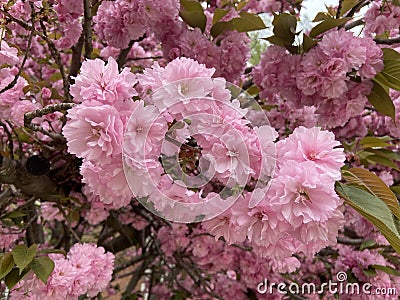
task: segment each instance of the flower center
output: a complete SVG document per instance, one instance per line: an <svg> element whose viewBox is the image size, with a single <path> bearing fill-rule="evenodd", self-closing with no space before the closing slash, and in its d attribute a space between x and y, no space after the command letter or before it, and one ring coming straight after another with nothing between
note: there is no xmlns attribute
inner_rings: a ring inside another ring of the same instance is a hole
<svg viewBox="0 0 400 300"><path fill-rule="evenodd" d="M310 203L312 202L309 196L306 191L305 191L301 188L298 192L299 196L296 200L295 202L299 203L300 202L304 204L306 202L310 202Z"/></svg>
<svg viewBox="0 0 400 300"><path fill-rule="evenodd" d="M181 84L180 87L180 94L184 96L186 96L188 94L189 90L188 86L184 84Z"/></svg>
<svg viewBox="0 0 400 300"><path fill-rule="evenodd" d="M309 159L313 161L318 159L318 156L316 152L311 152L308 156Z"/></svg>
<svg viewBox="0 0 400 300"><path fill-rule="evenodd" d="M226 154L227 156L232 157L237 157L239 155L238 151L232 150L228 150Z"/></svg>

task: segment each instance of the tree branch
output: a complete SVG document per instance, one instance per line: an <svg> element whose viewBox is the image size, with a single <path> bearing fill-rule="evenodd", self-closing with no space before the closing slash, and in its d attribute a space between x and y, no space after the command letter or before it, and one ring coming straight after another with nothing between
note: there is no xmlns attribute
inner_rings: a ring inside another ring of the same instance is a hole
<svg viewBox="0 0 400 300"><path fill-rule="evenodd" d="M145 39L146 35L143 35L142 37L136 40L131 40L127 48L121 50L118 56L117 61L119 69L121 69L125 63L126 63L128 54L132 47L135 42L139 42Z"/></svg>
<svg viewBox="0 0 400 300"><path fill-rule="evenodd" d="M369 0L363 0L365 1L361 1L352 8L345 16L346 17L353 17L355 13L361 9L363 7L367 5L372 1Z"/></svg>
<svg viewBox="0 0 400 300"><path fill-rule="evenodd" d="M24 126L34 131L38 131L50 137L54 140L60 141L61 142L65 142L65 138L60 134L56 134L49 132L45 130L40 126L32 123L33 118L41 117L48 114L58 111L65 111L71 108L77 104L71 103L60 103L58 104L51 105L44 107L46 108L39 109L32 112L26 113L24 116Z"/></svg>
<svg viewBox="0 0 400 300"><path fill-rule="evenodd" d="M77 76L81 66L81 55L84 42L84 34L82 33L76 45L72 47L72 53L71 64L68 76L71 84L74 82L73 77Z"/></svg>
<svg viewBox="0 0 400 300"><path fill-rule="evenodd" d="M339 2L336 14L336 19L340 19L338 18L340 17L343 3L343 1L345 0L339 0Z"/></svg>
<svg viewBox="0 0 400 300"><path fill-rule="evenodd" d="M52 180L49 176L45 175L34 175L27 170L26 165L26 159L18 161L16 161L6 157L2 157L0 161L0 183L4 183L14 185L18 189L24 194L28 196L34 196L39 198L45 201L54 202L58 200L59 198L57 185Z"/></svg>
<svg viewBox="0 0 400 300"><path fill-rule="evenodd" d="M83 0L84 12L84 19L83 26L85 49L85 58L91 59L92 55L93 48L92 43L92 32L91 23L92 19L91 12L91 5L90 0Z"/></svg>
<svg viewBox="0 0 400 300"><path fill-rule="evenodd" d="M353 28L358 26L366 24L364 23L366 22L362 19L360 19L355 21L354 21L344 26L345 30L349 30Z"/></svg>
<svg viewBox="0 0 400 300"><path fill-rule="evenodd" d="M392 45L396 44L400 44L400 37L396 37L398 38L385 39L375 38L374 41L378 44Z"/></svg>

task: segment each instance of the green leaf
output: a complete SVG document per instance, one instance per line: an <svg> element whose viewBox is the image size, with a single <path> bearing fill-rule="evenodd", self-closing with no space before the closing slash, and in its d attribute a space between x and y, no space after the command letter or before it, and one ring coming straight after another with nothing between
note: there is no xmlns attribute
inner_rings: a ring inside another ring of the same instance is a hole
<svg viewBox="0 0 400 300"><path fill-rule="evenodd" d="M352 18L346 17L346 18L336 19L328 19L323 21L314 27L309 34L311 38L314 38L323 33L333 28L343 25Z"/></svg>
<svg viewBox="0 0 400 300"><path fill-rule="evenodd" d="M286 43L278 37L274 35L272 36L271 36L267 38L262 38L275 45L277 45L283 47L284 47Z"/></svg>
<svg viewBox="0 0 400 300"><path fill-rule="evenodd" d="M365 276L366 275L368 277L372 277L376 276L376 270L374 269L364 269L362 270Z"/></svg>
<svg viewBox="0 0 400 300"><path fill-rule="evenodd" d="M383 53L384 69L380 72L385 78L387 82L386 83L387 86L391 88L399 91L400 89L400 53L390 48L384 48L382 49Z"/></svg>
<svg viewBox="0 0 400 300"><path fill-rule="evenodd" d="M398 232L391 212L385 203L378 198L363 190L337 182L336 187L336 192L344 199L346 203L377 227L389 242L396 252L400 253L400 236Z"/></svg>
<svg viewBox="0 0 400 300"><path fill-rule="evenodd" d="M344 0L342 3L342 7L340 12L340 16L342 16L349 11L361 1L359 0Z"/></svg>
<svg viewBox="0 0 400 300"><path fill-rule="evenodd" d="M278 15L274 14L274 19L272 23L274 27L273 29L274 35L288 45L292 45L295 39L295 35L296 31L297 21L296 17L290 14L286 13L283 13Z"/></svg>
<svg viewBox="0 0 400 300"><path fill-rule="evenodd" d="M15 264L13 257L11 252L7 252L9 253L4 254L0 262L0 280L3 278L11 271Z"/></svg>
<svg viewBox="0 0 400 300"><path fill-rule="evenodd" d="M312 21L313 22L318 22L330 19L333 19L328 13L324 12L319 12L316 16Z"/></svg>
<svg viewBox="0 0 400 300"><path fill-rule="evenodd" d="M235 27L236 30L240 32L245 32L264 29L266 28L264 21L257 15L243 11L239 13L239 14L241 18L236 18L232 20L236 20L237 24ZM242 28L239 27L242 26Z"/></svg>
<svg viewBox="0 0 400 300"><path fill-rule="evenodd" d="M370 155L365 159L371 164L375 164L377 163L382 165L387 166L396 170L400 171L399 167L390 159L386 157L378 155L374 154L376 155Z"/></svg>
<svg viewBox="0 0 400 300"><path fill-rule="evenodd" d="M379 156L385 157L393 161L394 160L400 160L400 154L396 153L391 150L386 149L382 149L368 148L366 151L370 152Z"/></svg>
<svg viewBox="0 0 400 300"><path fill-rule="evenodd" d="M391 84L382 73L382 72L378 73L377 73L373 79L373 80L377 82L383 87L389 87Z"/></svg>
<svg viewBox="0 0 400 300"><path fill-rule="evenodd" d="M364 189L384 202L398 219L400 219L400 210L398 201L396 197L390 189L378 176L371 172L365 169L353 167L348 170L344 171L344 177L348 182L350 184Z"/></svg>
<svg viewBox="0 0 400 300"><path fill-rule="evenodd" d="M210 33L214 38L226 31L231 31L235 30L239 32L247 32L257 30L265 29L266 27L263 21L259 16L245 12L241 12L240 17L234 18L232 20L224 22L218 22L211 27Z"/></svg>
<svg viewBox="0 0 400 300"><path fill-rule="evenodd" d="M9 213L8 213L1 218L4 219L11 219L18 218L26 216L26 213L19 211L14 211Z"/></svg>
<svg viewBox="0 0 400 300"><path fill-rule="evenodd" d="M35 256L37 252L37 247L36 243L28 248L26 245L17 245L12 251L13 258L20 271L19 275L20 274L21 274L24 269L28 266Z"/></svg>
<svg viewBox="0 0 400 300"><path fill-rule="evenodd" d="M216 8L214 12L212 24L213 25L215 24L225 16L229 11L230 10L226 9Z"/></svg>
<svg viewBox="0 0 400 300"><path fill-rule="evenodd" d="M377 270L378 270L382 271L390 275L399 276L400 276L400 271L397 270L393 268L388 266L376 265L371 265L371 267Z"/></svg>
<svg viewBox="0 0 400 300"><path fill-rule="evenodd" d="M259 90L257 86L255 85L253 85L249 87L246 91L248 94L253 95L257 95L259 94Z"/></svg>
<svg viewBox="0 0 400 300"><path fill-rule="evenodd" d="M359 250L361 251L365 249L374 247L376 246L376 242L373 240L368 240L362 243L361 244Z"/></svg>
<svg viewBox="0 0 400 300"><path fill-rule="evenodd" d="M14 268L5 278L5 280L4 280L7 287L7 288L11 290L15 285L27 275L29 271L27 270L26 270L20 274L20 273L17 268Z"/></svg>
<svg viewBox="0 0 400 300"><path fill-rule="evenodd" d="M387 136L381 137L377 137L367 136L360 141L360 145L361 145L363 149L370 148L383 148L393 146L392 144L388 143L387 142L392 140L393 139Z"/></svg>
<svg viewBox="0 0 400 300"><path fill-rule="evenodd" d="M307 52L312 48L317 45L317 41L308 36L309 35L303 34L303 51L306 52Z"/></svg>
<svg viewBox="0 0 400 300"><path fill-rule="evenodd" d="M180 0L180 2L181 6L179 15L188 25L194 28L200 28L202 32L204 32L206 25L207 19L204 13L204 11L200 3L196 1L188 0Z"/></svg>
<svg viewBox="0 0 400 300"><path fill-rule="evenodd" d="M394 186L390 187L393 192L399 195L400 195L400 186Z"/></svg>
<svg viewBox="0 0 400 300"><path fill-rule="evenodd" d="M377 82L373 80L373 88L369 96L368 97L368 101L373 105L376 110L386 116L388 116L392 118L395 123L395 107L392 100L389 95L387 91Z"/></svg>
<svg viewBox="0 0 400 300"><path fill-rule="evenodd" d="M33 259L29 266L32 269L36 276L46 284L49 277L53 271L54 269L55 264L54 263L49 257L45 256L41 256Z"/></svg>

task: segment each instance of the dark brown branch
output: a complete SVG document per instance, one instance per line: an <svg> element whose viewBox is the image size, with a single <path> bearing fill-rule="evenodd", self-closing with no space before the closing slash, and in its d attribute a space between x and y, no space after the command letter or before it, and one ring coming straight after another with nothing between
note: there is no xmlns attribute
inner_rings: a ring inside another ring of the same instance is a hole
<svg viewBox="0 0 400 300"><path fill-rule="evenodd" d="M23 148L22 143L17 132L16 132L15 128L12 123L8 120L6 120L6 122L9 126L14 134L18 144L18 154L21 158L23 154Z"/></svg>
<svg viewBox="0 0 400 300"><path fill-rule="evenodd" d="M346 17L353 17L355 13L361 9L363 7L367 5L372 1L369 0L363 0L365 1L361 1L350 10L345 16Z"/></svg>
<svg viewBox="0 0 400 300"><path fill-rule="evenodd" d="M55 202L59 199L57 186L48 175L34 175L27 170L26 165L26 160L16 161L6 157L2 157L2 160L0 162L0 183L12 184L24 194L28 196L34 196L40 198L45 201Z"/></svg>
<svg viewBox="0 0 400 300"><path fill-rule="evenodd" d="M121 300L126 300L130 299L131 294L137 285L140 279L143 275L145 271L154 259L152 257L148 257L150 258L145 259L140 266L133 274L123 294L122 295Z"/></svg>
<svg viewBox="0 0 400 300"><path fill-rule="evenodd" d="M43 227L36 220L38 216L37 215L37 210L33 202L32 202L29 207L30 208L25 211L29 214L28 215L24 217L25 221L29 224L26 230L25 234L28 246L32 245L33 244L43 244L44 242L44 234Z"/></svg>
<svg viewBox="0 0 400 300"><path fill-rule="evenodd" d="M343 237L337 237L337 242L342 244L351 245L359 246L360 245L364 242L368 241L367 240L360 238L355 239Z"/></svg>
<svg viewBox="0 0 400 300"><path fill-rule="evenodd" d="M121 69L126 62L128 54L132 47L135 42L134 40L131 40L127 48L121 50L118 56L117 61L119 69Z"/></svg>
<svg viewBox="0 0 400 300"><path fill-rule="evenodd" d="M121 69L125 63L126 63L128 54L132 47L135 42L139 42L145 39L146 35L143 35L142 37L136 40L131 40L127 48L121 50L118 56L117 61L119 69Z"/></svg>
<svg viewBox="0 0 400 300"><path fill-rule="evenodd" d="M392 45L396 44L400 44L400 37L396 37L398 38L385 39L375 38L374 41L378 44Z"/></svg>
<svg viewBox="0 0 400 300"><path fill-rule="evenodd" d="M92 20L91 11L91 5L90 0L83 0L84 12L83 33L84 31L85 57L86 58L91 60L93 48L92 43L92 31L91 24Z"/></svg>
<svg viewBox="0 0 400 300"><path fill-rule="evenodd" d="M366 24L364 23L366 22L362 19L360 19L355 21L354 21L344 26L345 30L349 30L353 28L358 26Z"/></svg>
<svg viewBox="0 0 400 300"><path fill-rule="evenodd" d="M112 228L121 235L108 242L103 241L99 241L97 245L104 247L107 251L115 253L122 251L132 246L136 242L137 232L133 227L126 225L121 224L116 216L114 216L112 212L107 220L106 224Z"/></svg>
<svg viewBox="0 0 400 300"><path fill-rule="evenodd" d="M73 77L77 76L79 71L81 67L81 58L82 50L84 42L84 34L82 33L76 45L72 47L72 53L71 64L68 76L71 84L74 82Z"/></svg>
<svg viewBox="0 0 400 300"><path fill-rule="evenodd" d="M340 18L343 2L345 0L339 0L339 2L336 14L336 19L339 19Z"/></svg>
<svg viewBox="0 0 400 300"><path fill-rule="evenodd" d="M147 252L143 254L135 257L127 262L124 263L114 268L114 274L124 270L128 267L133 265L151 256L152 255L151 252Z"/></svg>

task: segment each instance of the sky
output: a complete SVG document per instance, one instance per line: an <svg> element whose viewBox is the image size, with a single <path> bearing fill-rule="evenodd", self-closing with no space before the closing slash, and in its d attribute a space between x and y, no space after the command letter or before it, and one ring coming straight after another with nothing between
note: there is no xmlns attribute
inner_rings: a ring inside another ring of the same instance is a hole
<svg viewBox="0 0 400 300"><path fill-rule="evenodd" d="M306 14L309 18L311 21L319 11L326 11L325 4L330 5L338 5L338 0L303 0L303 5L302 14Z"/></svg>

